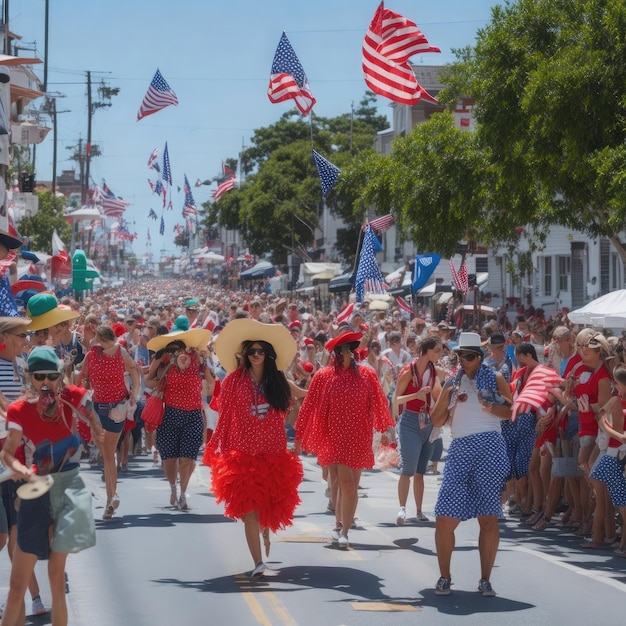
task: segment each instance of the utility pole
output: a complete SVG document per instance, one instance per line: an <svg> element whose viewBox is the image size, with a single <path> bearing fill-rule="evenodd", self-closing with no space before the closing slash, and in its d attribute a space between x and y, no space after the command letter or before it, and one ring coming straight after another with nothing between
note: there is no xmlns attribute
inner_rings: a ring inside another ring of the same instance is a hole
<svg viewBox="0 0 626 626"><path fill-rule="evenodd" d="M70 110L57 111L56 99L65 96L59 93L46 93L46 98L44 103L42 109L51 119L53 127L53 149L52 172L52 189L53 197L56 191L57 169L58 154L57 137L58 128L57 127L57 115L60 113L66 113Z"/></svg>

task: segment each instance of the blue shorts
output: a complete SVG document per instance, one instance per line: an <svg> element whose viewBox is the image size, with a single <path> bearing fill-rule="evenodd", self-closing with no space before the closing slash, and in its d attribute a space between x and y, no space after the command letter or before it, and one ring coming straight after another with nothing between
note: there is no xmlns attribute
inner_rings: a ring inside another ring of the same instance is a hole
<svg viewBox="0 0 626 626"><path fill-rule="evenodd" d="M435 515L455 518L462 521L481 516L502 516L500 497L504 482L509 472L509 463L504 440L500 432L490 431L453 439L449 448L443 474L443 479L435 508Z"/></svg>
<svg viewBox="0 0 626 626"><path fill-rule="evenodd" d="M110 404L104 404L102 409L98 403L94 403L94 408L100 420L103 429L108 432L117 433L121 433L124 427L125 421L117 422L113 421L109 416L110 408Z"/></svg>
<svg viewBox="0 0 626 626"><path fill-rule="evenodd" d="M397 428L400 450L401 463L400 470L402 475L411 476L417 473L424 474L433 451L433 444L428 442L432 429L432 424L427 414L414 412L405 408L400 417Z"/></svg>
<svg viewBox="0 0 626 626"><path fill-rule="evenodd" d="M536 418L534 413L523 413L518 415L514 423L515 427L513 455L511 459L512 471L512 477L516 479L528 476L530 461L537 436L536 427Z"/></svg>

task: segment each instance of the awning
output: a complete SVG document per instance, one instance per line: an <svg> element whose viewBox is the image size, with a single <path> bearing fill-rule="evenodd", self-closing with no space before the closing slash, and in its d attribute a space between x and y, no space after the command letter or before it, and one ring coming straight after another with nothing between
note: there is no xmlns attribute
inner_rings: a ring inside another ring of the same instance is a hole
<svg viewBox="0 0 626 626"><path fill-rule="evenodd" d="M327 282L336 276L336 272L333 270L325 270L312 276L311 279L312 282Z"/></svg>
<svg viewBox="0 0 626 626"><path fill-rule="evenodd" d="M275 275L275 267L269 261L261 261L253 267L243 271L240 273L239 278L243 280L250 280L261 279L267 277L271 277Z"/></svg>
<svg viewBox="0 0 626 626"><path fill-rule="evenodd" d="M44 62L40 59L36 58L18 57L4 54L0 54L0 65L10 66L25 65L29 65L38 64Z"/></svg>
<svg viewBox="0 0 626 626"><path fill-rule="evenodd" d="M353 275L351 271L331 279L328 285L328 290L332 293L349 292L353 289L352 277Z"/></svg>
<svg viewBox="0 0 626 626"><path fill-rule="evenodd" d="M29 88L11 84L10 89L10 93L11 101L14 102L21 98L26 98L30 100L38 98L44 95L42 92Z"/></svg>

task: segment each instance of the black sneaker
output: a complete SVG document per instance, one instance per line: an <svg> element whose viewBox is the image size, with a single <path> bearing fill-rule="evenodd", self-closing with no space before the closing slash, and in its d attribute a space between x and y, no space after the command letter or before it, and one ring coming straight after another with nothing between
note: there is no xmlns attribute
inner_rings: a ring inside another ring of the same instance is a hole
<svg viewBox="0 0 626 626"><path fill-rule="evenodd" d="M496 596L496 592L492 588L490 581L484 579L480 579L478 586L478 591L482 596L487 597L492 597Z"/></svg>
<svg viewBox="0 0 626 626"><path fill-rule="evenodd" d="M451 592L451 579L446 578L444 577L440 577L437 582L435 588L435 595L441 595L439 596L449 595Z"/></svg>

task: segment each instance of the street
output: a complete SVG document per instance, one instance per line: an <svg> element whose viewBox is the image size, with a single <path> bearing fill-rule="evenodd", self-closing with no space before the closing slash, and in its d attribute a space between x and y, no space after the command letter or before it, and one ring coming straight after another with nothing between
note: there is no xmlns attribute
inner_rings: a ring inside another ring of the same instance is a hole
<svg viewBox="0 0 626 626"><path fill-rule="evenodd" d="M273 536L266 576L253 580L248 577L253 565L244 540L243 525L227 519L208 491L209 471L204 465L197 468L188 489L190 510L184 513L169 506L169 489L160 466L153 466L151 456L131 457L130 470L120 476L118 516L109 521L101 520L104 503L104 486L98 469L83 465L84 476L93 490L98 532L96 548L68 557L70 626L155 626L220 624L313 625L449 624L462 615L466 624L545 624L566 620L571 624L600 619L621 620L626 595L626 560L613 556L612 551L584 551L580 547L581 540L552 525L544 533L531 533L512 518L501 524L502 539L492 579L497 598L483 598L476 591L479 574L476 521L460 524L452 564L452 595L445 597L434 596L433 587L439 575L434 547L434 523L409 519L404 527L395 526L397 477L393 471L363 473L356 528L350 532L351 549L341 551L328 540L334 517L328 513L321 472L313 457L303 456L305 479L300 488L302 501L293 526ZM424 513L431 518L441 476L427 475ZM5 599L10 569L6 549L0 560L0 593ZM38 563L37 573L46 607L50 602L45 563ZM26 619L28 625L50 625L50 614ZM409 499L408 518L416 513Z"/></svg>

